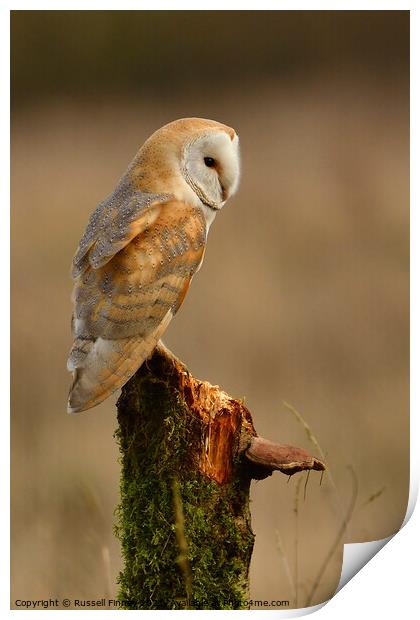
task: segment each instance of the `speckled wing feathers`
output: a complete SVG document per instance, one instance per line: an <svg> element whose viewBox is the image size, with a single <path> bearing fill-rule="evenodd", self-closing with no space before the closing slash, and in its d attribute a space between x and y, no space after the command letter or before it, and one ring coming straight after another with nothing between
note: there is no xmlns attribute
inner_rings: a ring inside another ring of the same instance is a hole
<svg viewBox="0 0 420 620"><path fill-rule="evenodd" d="M170 195L135 191L129 179L125 176L112 194L99 205L92 214L85 232L80 242L78 250L74 258L72 274L75 279L86 268L88 260L95 269L104 264L138 234L142 228L151 223L147 220L152 216L152 206L160 204L169 199Z"/></svg>
<svg viewBox="0 0 420 620"><path fill-rule="evenodd" d="M73 323L75 340L67 366L76 373L70 395L69 411L79 411L97 404L128 380L153 350L186 294L192 277L201 264L206 240L206 225L201 209L172 199L165 202L158 202L150 201L148 208L141 209L136 220L134 216L124 232L125 245L121 248L122 237L111 237L107 228L95 222L96 234L84 235L74 262L76 277L74 293L75 313ZM110 257L111 248L117 249ZM123 224L127 224L125 214Z"/></svg>
<svg viewBox="0 0 420 620"><path fill-rule="evenodd" d="M91 336L112 339L146 335L162 320L168 310L176 310L179 304L179 297L195 272L202 259L206 237L205 223L200 209L175 201L169 201L158 207L159 211L152 224L139 234L102 267L94 269L89 265L76 280L74 289L75 317L74 327L76 336L87 337Z"/></svg>

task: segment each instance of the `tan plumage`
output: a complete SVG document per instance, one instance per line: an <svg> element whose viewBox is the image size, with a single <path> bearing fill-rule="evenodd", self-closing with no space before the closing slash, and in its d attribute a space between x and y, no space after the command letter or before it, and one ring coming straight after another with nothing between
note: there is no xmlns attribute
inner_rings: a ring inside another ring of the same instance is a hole
<svg viewBox="0 0 420 620"><path fill-rule="evenodd" d="M69 356L68 367L73 373L73 384L70 390L68 412L82 411L98 404L126 382L150 355L185 297L193 276L198 270L203 259L208 230L215 214L236 189L239 175L238 139L233 129L215 122L202 119L183 119L169 124L154 133L144 144L114 191L93 213L73 261L73 275L75 282L73 297L74 307L72 326L75 339Z"/></svg>

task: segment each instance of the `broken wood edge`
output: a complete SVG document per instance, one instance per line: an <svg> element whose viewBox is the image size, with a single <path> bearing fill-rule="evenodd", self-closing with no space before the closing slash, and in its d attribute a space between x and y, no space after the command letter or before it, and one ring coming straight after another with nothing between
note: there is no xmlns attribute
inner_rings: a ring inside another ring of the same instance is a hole
<svg viewBox="0 0 420 620"><path fill-rule="evenodd" d="M207 418L206 423L212 424L222 416L231 418L231 428L229 432L231 436L232 462L235 455L242 457L242 464L252 479L260 480L272 475L273 471L279 471L284 474L290 476L302 471L309 470L323 471L327 468L323 462L302 448L273 442L258 435L253 424L252 415L242 402L231 397L218 386L214 386L205 381L199 380L192 376L185 364L181 361L160 341L155 349L155 353L171 370L172 377L177 384L185 400L198 417L202 419L205 413ZM221 462L215 464L207 448L205 453L200 461L199 468L206 476L215 480L220 484L227 482L233 473L230 464L226 462L222 472L220 468ZM233 435L239 434L238 441L233 441ZM225 453L223 460L227 457Z"/></svg>

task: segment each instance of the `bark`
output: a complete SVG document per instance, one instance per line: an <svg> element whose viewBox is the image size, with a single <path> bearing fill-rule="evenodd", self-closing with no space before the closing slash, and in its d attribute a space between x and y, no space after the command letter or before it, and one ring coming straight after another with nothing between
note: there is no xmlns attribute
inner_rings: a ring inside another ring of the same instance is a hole
<svg viewBox="0 0 420 620"><path fill-rule="evenodd" d="M275 470L291 475L304 469L324 470L324 464L299 448L275 444L258 436L253 425L251 414L241 401L233 399L218 387L194 378L182 363L160 343L152 356L124 387L117 405L119 427L116 433L121 451L121 500L118 512L117 534L121 540L124 566L119 578L119 597L123 607L129 609L242 609L248 607L249 568L254 542L249 509L249 492L251 479L264 479Z"/></svg>

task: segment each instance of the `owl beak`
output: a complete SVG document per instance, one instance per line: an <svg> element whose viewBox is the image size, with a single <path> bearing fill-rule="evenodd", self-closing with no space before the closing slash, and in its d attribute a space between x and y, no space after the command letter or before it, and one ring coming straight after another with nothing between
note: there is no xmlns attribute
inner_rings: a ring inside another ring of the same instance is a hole
<svg viewBox="0 0 420 620"><path fill-rule="evenodd" d="M228 198L228 193L225 187L224 187L221 182L220 184L222 199L223 204Z"/></svg>

